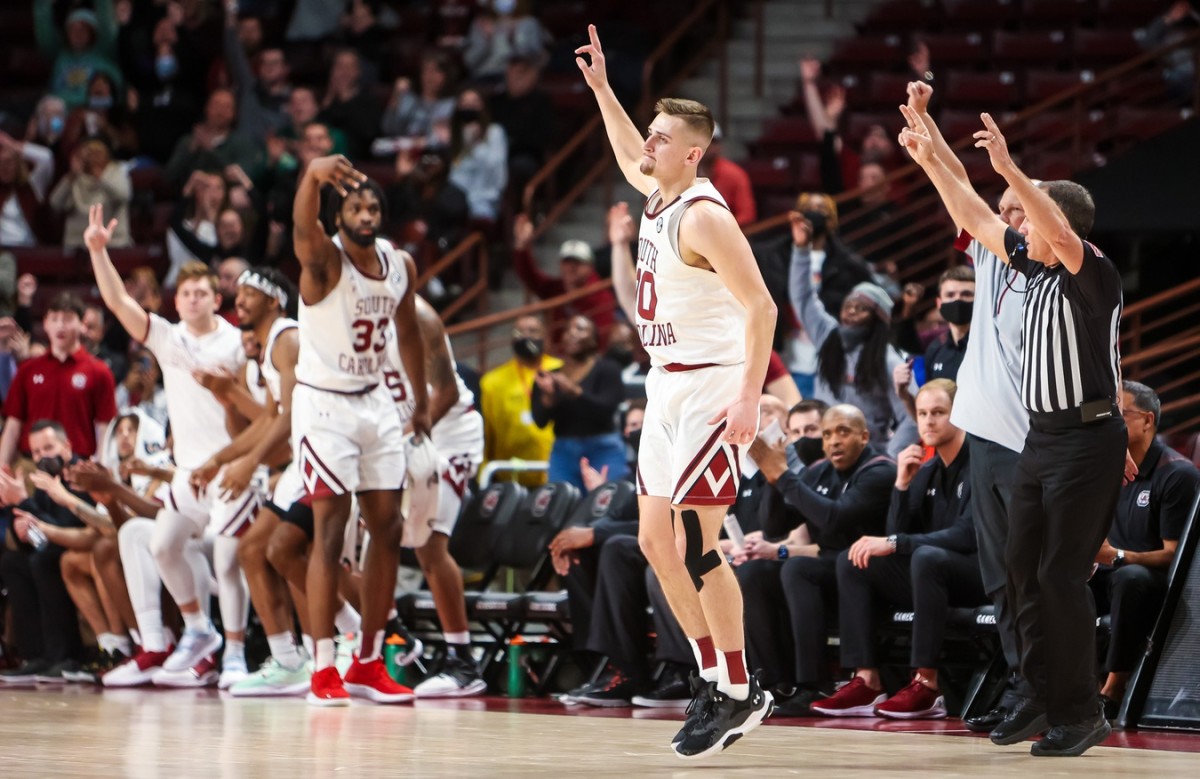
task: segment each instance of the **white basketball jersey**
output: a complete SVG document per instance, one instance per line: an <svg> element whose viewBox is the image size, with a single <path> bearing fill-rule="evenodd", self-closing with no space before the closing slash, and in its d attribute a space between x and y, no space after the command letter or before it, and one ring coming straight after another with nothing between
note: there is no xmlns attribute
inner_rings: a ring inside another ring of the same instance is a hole
<svg viewBox="0 0 1200 779"><path fill-rule="evenodd" d="M678 237L680 221L687 208L697 201L710 200L728 208L723 198L707 179L699 179L670 204L662 204L660 192L656 191L649 197L641 220L636 271L637 277L636 323L642 344L655 366L674 364L691 366L740 364L745 361L746 314L744 309L715 272L686 264L680 254Z"/></svg>
<svg viewBox="0 0 1200 779"><path fill-rule="evenodd" d="M199 336L192 334L182 322L173 324L153 313L150 317L145 344L157 358L162 373L175 447L175 460L180 469L191 470L197 468L230 442L224 408L212 393L200 385L192 375L198 370L213 372L225 371L236 374L245 360L241 331L222 318L217 317L215 331Z"/></svg>
<svg viewBox="0 0 1200 779"><path fill-rule="evenodd" d="M280 334L287 330L298 327L297 321L286 317L278 317L274 322L269 332L267 340L262 349L262 355L261 374L272 397L281 411L281 376L274 364L273 350Z"/></svg>
<svg viewBox="0 0 1200 779"><path fill-rule="evenodd" d="M388 344L388 364L385 370L387 385L392 392L397 404L403 425L407 425L412 416L415 405L410 382L402 363L396 339L390 338ZM443 417L431 432L436 440L438 428L472 411L474 407L474 395L466 385L457 371L457 366L448 336L446 345L450 355L459 396L457 402ZM432 386L427 391L432 392Z"/></svg>
<svg viewBox="0 0 1200 779"><path fill-rule="evenodd" d="M409 284L403 255L384 239L376 239L376 250L382 266L382 275L374 278L358 270L342 248L339 235L333 239L341 255L341 274L336 286L318 303L308 306L301 296L299 307L300 346L296 381L318 389L349 394L360 393L381 382L389 332L394 330L394 313Z"/></svg>

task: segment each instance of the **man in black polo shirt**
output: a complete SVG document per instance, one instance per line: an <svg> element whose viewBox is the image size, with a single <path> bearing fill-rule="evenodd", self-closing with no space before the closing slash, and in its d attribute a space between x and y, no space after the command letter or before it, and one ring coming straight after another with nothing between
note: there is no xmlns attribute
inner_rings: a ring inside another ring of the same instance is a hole
<svg viewBox="0 0 1200 779"><path fill-rule="evenodd" d="M1003 176L1024 207L1027 216L1019 232L1006 225L965 182L953 176L938 155L917 113L902 105L908 125L899 138L936 186L954 221L1024 277L1022 372L1022 401L1029 413L1030 429L1015 472L1006 555L1009 600L1015 611L1023 675L1033 687L1035 695L1021 699L990 735L994 744L1012 744L1049 730L1030 750L1034 756L1076 756L1104 740L1112 729L1104 717L1095 683L1095 607L1087 585L1093 558L1111 525L1125 464L1127 432L1118 407L1119 360L1117 339L1122 303L1121 277L1113 262L1083 238L1091 228L1095 206L1086 188L1062 180L1036 185L1011 161L1003 136L989 114L981 115L985 128L975 134L976 146L987 150L995 170Z"/></svg>
<svg viewBox="0 0 1200 779"><path fill-rule="evenodd" d="M1090 582L1099 613L1111 613L1111 636L1105 664L1108 674L1101 693L1107 719L1116 718L1131 673L1141 655L1166 593L1168 571L1200 485L1200 471L1188 460L1162 444L1156 438L1160 412L1160 399L1148 386L1132 381L1123 381L1121 410L1129 430L1129 450L1138 466L1138 476L1122 487L1113 524L1094 561L1101 566Z"/></svg>
<svg viewBox="0 0 1200 779"><path fill-rule="evenodd" d="M788 470L784 450L752 443L751 454L767 481L782 494L786 512L773 512L763 530L765 538L780 538L802 524L807 528L810 544L763 542L745 550L751 559L735 571L744 594L747 647L753 667L762 669L761 683L783 693L776 708L784 716L807 714L808 704L820 698L819 687L828 681L827 634L836 605L836 560L861 536L882 533L896 471L895 462L870 445L866 418L858 408L844 404L831 407L821 421L825 458L810 465L798 474ZM773 552L775 559L759 559L758 546Z"/></svg>
<svg viewBox="0 0 1200 779"><path fill-rule="evenodd" d="M922 386L916 398L917 418L922 444L935 448L937 455L922 465L923 448L915 444L900 453L887 521L887 536L863 536L837 562L841 667L857 669L854 679L829 698L811 705L814 711L829 716L881 716L898 719L944 718L948 713L938 683L938 667L949 606L974 607L986 602L978 560L971 507L969 456L965 432L949 422L956 388L949 379L935 379ZM913 612L911 663L916 672L910 683L885 701L879 672L875 629L881 602Z"/></svg>

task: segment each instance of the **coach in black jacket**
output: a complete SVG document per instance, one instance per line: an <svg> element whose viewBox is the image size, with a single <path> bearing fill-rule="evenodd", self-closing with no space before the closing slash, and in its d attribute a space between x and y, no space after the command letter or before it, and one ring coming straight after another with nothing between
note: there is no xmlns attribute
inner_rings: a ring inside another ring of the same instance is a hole
<svg viewBox="0 0 1200 779"><path fill-rule="evenodd" d="M837 562L842 668L857 668L855 679L830 698L812 705L816 712L833 716L885 716L904 719L945 717L945 701L938 689L937 669L949 606L970 607L986 603L976 551L976 541L971 512L969 457L964 431L949 423L956 385L948 379L936 379L923 385L916 398L917 423L922 443L937 450L936 456L922 465L923 447L913 445L900 454L887 522L887 536L859 538ZM911 664L917 671L911 683L885 701L876 656L876 620L881 602L913 613Z"/></svg>
<svg viewBox="0 0 1200 779"><path fill-rule="evenodd" d="M836 602L836 560L858 537L883 530L896 464L869 445L869 433L863 412L853 406L839 405L828 409L821 422L825 458L797 474L787 471L784 451L752 444L751 455L767 479L783 496L786 511L772 515L772 526L762 528L768 539L804 525L811 544L763 545L776 552L777 560L765 560L748 548L751 559L736 570L744 594L747 646L753 667L762 669L762 682L784 695L776 701L790 714L792 702L802 709L816 696L818 685L829 680L825 654L829 612Z"/></svg>

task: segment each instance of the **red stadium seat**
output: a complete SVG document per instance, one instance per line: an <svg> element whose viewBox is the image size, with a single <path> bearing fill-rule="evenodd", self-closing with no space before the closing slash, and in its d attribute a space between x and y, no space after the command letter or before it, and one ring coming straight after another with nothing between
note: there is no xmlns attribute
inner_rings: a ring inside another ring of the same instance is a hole
<svg viewBox="0 0 1200 779"><path fill-rule="evenodd" d="M971 30L971 31L1000 29L1017 18L1019 11L1017 3L1013 0L946 0L944 22L945 27L950 30Z"/></svg>
<svg viewBox="0 0 1200 779"><path fill-rule="evenodd" d="M839 41L829 62L829 69L839 73L870 71L882 67L891 67L898 70L905 66L908 53L900 35L886 35L882 36L863 36L848 38Z"/></svg>
<svg viewBox="0 0 1200 779"><path fill-rule="evenodd" d="M941 15L942 11L937 0L884 0L874 5L861 22L856 25L862 33L879 33L884 34L928 28L930 21Z"/></svg>
<svg viewBox="0 0 1200 779"><path fill-rule="evenodd" d="M1054 67L1070 59L1070 53L1066 33L1060 30L1014 33L1001 31L996 33L993 39L992 62L994 67L1014 67L1023 68L1033 66Z"/></svg>
<svg viewBox="0 0 1200 779"><path fill-rule="evenodd" d="M1038 70L1029 70L1025 75L1024 103L1028 106L1038 103L1082 83L1080 74L1076 71Z"/></svg>
<svg viewBox="0 0 1200 779"><path fill-rule="evenodd" d="M893 109L906 101L907 97L906 91L907 85L912 79L911 75L904 73L876 73L871 76L867 99L859 103L849 103L856 108Z"/></svg>
<svg viewBox="0 0 1200 779"><path fill-rule="evenodd" d="M963 66L975 66L986 62L990 44L988 37L979 32L967 32L963 33L952 33L920 35L919 39L926 43L930 51L931 64L937 68Z"/></svg>
<svg viewBox="0 0 1200 779"><path fill-rule="evenodd" d="M1154 13L1153 9L1148 8L1145 0L1100 0L1096 18L1098 28L1125 29L1131 29L1144 25L1150 21Z"/></svg>
<svg viewBox="0 0 1200 779"><path fill-rule="evenodd" d="M81 253L74 250L65 250L60 246L40 246L24 248L16 247L9 249L16 257L18 274L31 273L43 282L47 280L71 280L85 270L85 261Z"/></svg>
<svg viewBox="0 0 1200 779"><path fill-rule="evenodd" d="M1076 30L1074 38L1074 61L1079 68L1097 68L1113 66L1141 54L1142 50L1130 31L1126 30Z"/></svg>
<svg viewBox="0 0 1200 779"><path fill-rule="evenodd" d="M756 190L792 193L795 189L796 175L790 158L785 156L745 160L742 164Z"/></svg>
<svg viewBox="0 0 1200 779"><path fill-rule="evenodd" d="M958 108L978 108L990 111L998 111L1013 107L1019 102L1020 91L1015 74L1010 71L1000 71L985 73L954 71L946 75L944 87L944 97L947 103Z"/></svg>
<svg viewBox="0 0 1200 779"><path fill-rule="evenodd" d="M1184 121L1183 117L1178 109L1146 108L1124 106L1116 109L1116 120L1112 131L1116 136L1130 139L1143 140L1159 135Z"/></svg>
<svg viewBox="0 0 1200 779"><path fill-rule="evenodd" d="M1090 0L1023 0L1021 5L1020 24L1024 29L1070 29L1091 20L1094 3Z"/></svg>
<svg viewBox="0 0 1200 779"><path fill-rule="evenodd" d="M770 149L779 149L784 153L794 153L797 145L813 144L819 141L813 130L807 117L803 116L773 118L766 123L762 134L754 145L768 154Z"/></svg>
<svg viewBox="0 0 1200 779"><path fill-rule="evenodd" d="M945 139L952 144L960 139L971 136L976 131L984 128L980 119L979 112L953 109L943 109L937 119L939 129Z"/></svg>

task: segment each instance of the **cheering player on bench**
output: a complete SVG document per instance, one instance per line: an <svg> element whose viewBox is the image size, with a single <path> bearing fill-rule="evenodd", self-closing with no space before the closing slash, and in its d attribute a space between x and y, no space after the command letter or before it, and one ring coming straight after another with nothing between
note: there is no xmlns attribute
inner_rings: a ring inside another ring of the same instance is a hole
<svg viewBox="0 0 1200 779"><path fill-rule="evenodd" d="M750 444L756 434L760 402L777 312L744 236L717 190L706 179L697 179L697 167L712 138L714 123L710 110L693 100L661 99L645 139L627 116L607 81L605 59L594 24L590 26L590 43L577 49L577 64L597 98L613 150L627 180L648 198L641 224L637 265L637 329L654 366L646 382L648 404L641 440L638 477L641 545L697 658L703 683L697 683L692 715L672 743L680 757L695 758L718 752L759 725L771 711L772 699L746 671L741 590L717 543L725 512L736 499L740 476L738 447Z"/></svg>
<svg viewBox="0 0 1200 779"><path fill-rule="evenodd" d="M400 509L401 483L405 473L405 436L398 409L382 376L389 333L395 327L405 372L411 379L414 407L410 424L417 437L428 437L431 428L425 373L425 347L419 335L414 299L415 265L410 257L376 236L384 215L384 198L378 186L339 155L311 161L299 185L294 205L294 245L300 265L299 355L292 401L292 433L301 475L314 508L315 540L309 566L307 593L317 656L308 701L315 705L347 705L350 693L387 704L412 700L412 691L392 681L382 662L383 633L392 601L399 562L402 524ZM342 679L334 665L334 630L340 557L354 493L372 539L365 564L362 594L363 638L361 652ZM327 235L320 217L320 188L332 186L337 235Z"/></svg>

